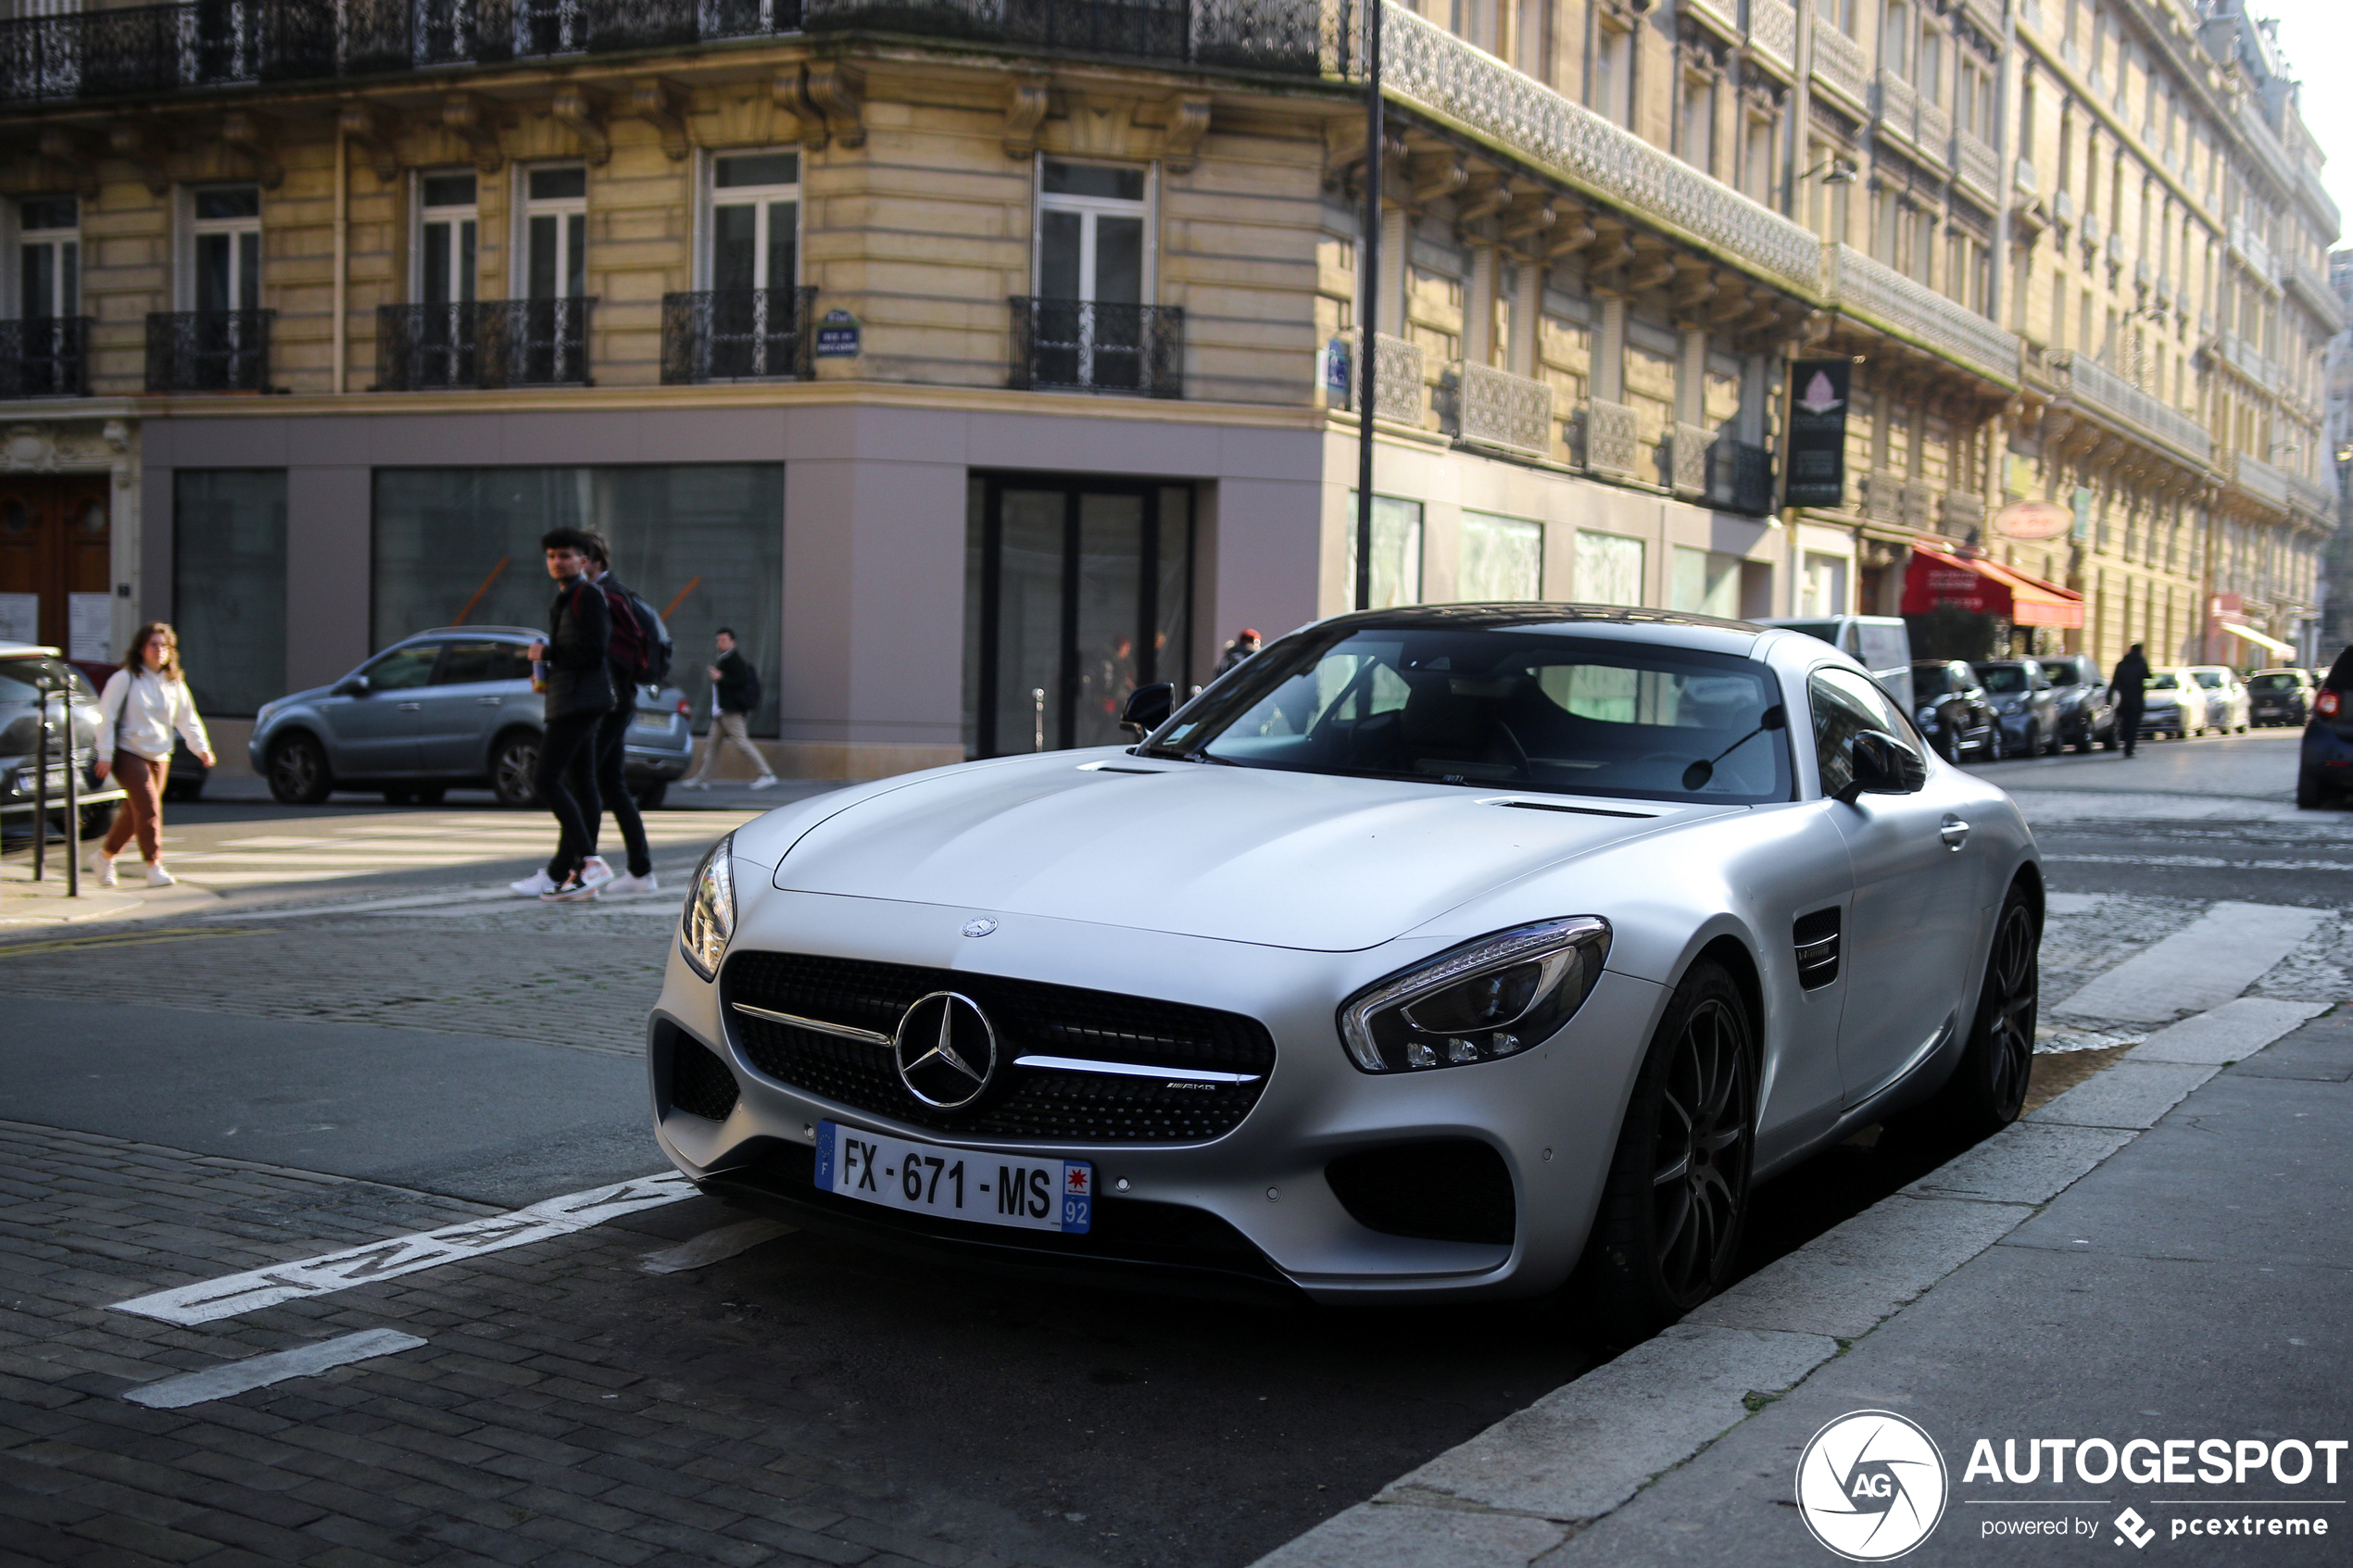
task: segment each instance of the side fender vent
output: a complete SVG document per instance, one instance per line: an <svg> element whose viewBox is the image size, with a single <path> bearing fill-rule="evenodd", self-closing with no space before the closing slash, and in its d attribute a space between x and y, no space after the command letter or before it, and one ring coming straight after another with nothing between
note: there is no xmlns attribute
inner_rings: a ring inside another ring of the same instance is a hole
<svg viewBox="0 0 2353 1568"><path fill-rule="evenodd" d="M1833 906L1801 917L1793 924L1793 935L1798 976L1803 988L1810 991L1835 982L1839 972L1841 909Z"/></svg>

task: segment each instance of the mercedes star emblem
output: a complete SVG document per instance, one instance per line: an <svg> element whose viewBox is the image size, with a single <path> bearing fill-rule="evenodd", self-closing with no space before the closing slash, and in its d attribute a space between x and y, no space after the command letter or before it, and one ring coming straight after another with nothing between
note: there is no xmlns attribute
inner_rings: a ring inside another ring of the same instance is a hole
<svg viewBox="0 0 2353 1568"><path fill-rule="evenodd" d="M969 921L961 927L961 934L967 938L978 938L991 934L999 927L995 919L984 917Z"/></svg>
<svg viewBox="0 0 2353 1568"><path fill-rule="evenodd" d="M996 1038L987 1017L973 1000L956 993L936 992L918 999L902 1017L895 1036L894 1051L899 1075L909 1091L925 1104L944 1110L969 1106L985 1092L995 1074L998 1058Z"/></svg>

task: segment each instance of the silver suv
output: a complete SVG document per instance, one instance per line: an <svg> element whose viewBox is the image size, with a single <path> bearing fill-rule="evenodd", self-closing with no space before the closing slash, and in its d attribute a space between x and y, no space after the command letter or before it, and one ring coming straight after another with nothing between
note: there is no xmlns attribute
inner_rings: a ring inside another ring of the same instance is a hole
<svg viewBox="0 0 2353 1568"><path fill-rule="evenodd" d="M318 804L334 789L380 790L393 804L434 804L449 787L489 787L504 806L527 806L537 800L532 779L543 731L544 699L531 686L528 646L545 633L521 627L448 627L418 633L384 650L334 684L276 699L260 708L249 745L251 763L282 804ZM659 806L670 782L687 771L693 748L687 700L676 687L640 686L637 709L626 737L625 780L641 808Z"/></svg>
<svg viewBox="0 0 2353 1568"><path fill-rule="evenodd" d="M66 781L64 706L57 700L59 691L70 693L74 753L83 838L105 833L124 793L117 784L97 782L90 768L98 723L97 693L85 676L48 646L0 641L0 822L12 831L31 832L31 814L39 797L34 755L39 751L40 695L49 693L46 798L52 813L62 813Z"/></svg>

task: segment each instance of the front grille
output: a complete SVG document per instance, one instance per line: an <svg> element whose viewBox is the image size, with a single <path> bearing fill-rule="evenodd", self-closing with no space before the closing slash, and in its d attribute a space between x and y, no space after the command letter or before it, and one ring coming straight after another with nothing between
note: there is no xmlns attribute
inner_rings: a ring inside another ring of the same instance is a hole
<svg viewBox="0 0 2353 1568"><path fill-rule="evenodd" d="M712 1122L724 1122L732 1113L739 1098L739 1088L733 1074L710 1049L680 1035L673 1047L671 1103L678 1110Z"/></svg>
<svg viewBox="0 0 2353 1568"><path fill-rule="evenodd" d="M767 1077L859 1110L922 1126L977 1135L1058 1142L1183 1143L1211 1140L1233 1129L1255 1104L1276 1059L1272 1037L1256 1020L1205 1008L1055 985L900 965L784 953L745 952L730 957L721 977L723 1004L744 1058ZM739 1003L890 1035L910 1006L928 993L950 989L972 998L988 1017L997 1034L1000 1063L996 1083L978 1104L949 1112L923 1104L904 1088L888 1048L736 1012ZM1151 1066L1166 1073L1146 1077L1011 1065L1024 1055ZM1189 1071L1257 1074L1254 1082L1204 1084Z"/></svg>

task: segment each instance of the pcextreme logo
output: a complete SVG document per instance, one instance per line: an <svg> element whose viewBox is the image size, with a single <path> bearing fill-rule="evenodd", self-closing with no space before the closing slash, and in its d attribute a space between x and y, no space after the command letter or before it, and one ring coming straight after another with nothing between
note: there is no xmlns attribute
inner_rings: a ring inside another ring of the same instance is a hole
<svg viewBox="0 0 2353 1568"><path fill-rule="evenodd" d="M1940 1450L1924 1430L1903 1416L1881 1411L1860 1411L1839 1417L1817 1431L1801 1456L1796 1476L1796 1501L1801 1517L1819 1544L1840 1557L1857 1562L1880 1562L1901 1557L1928 1537L1943 1516L1948 1497L1947 1473Z"/></svg>

